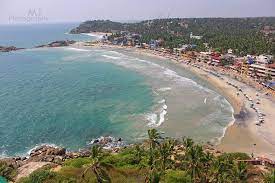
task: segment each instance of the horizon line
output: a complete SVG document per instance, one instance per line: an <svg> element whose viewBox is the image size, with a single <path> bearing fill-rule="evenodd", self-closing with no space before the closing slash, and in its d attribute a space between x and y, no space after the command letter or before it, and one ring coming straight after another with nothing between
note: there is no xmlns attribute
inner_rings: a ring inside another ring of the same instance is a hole
<svg viewBox="0 0 275 183"><path fill-rule="evenodd" d="M71 23L81 23L86 21L105 20L109 20L114 22L127 23L139 22L148 20L169 19L220 19L238 19L257 18L275 18L275 16L271 15L272 16L256 16L230 17L218 17L220 16L214 17L215 16L211 17L165 17L153 18L147 17L149 18L143 19L144 18L133 20L135 19L129 20L131 19L110 19L106 18L100 19L88 19L84 20L66 21L53 21L35 22L15 23L5 22L6 23L0 22L0 25L37 25L48 24L52 24Z"/></svg>

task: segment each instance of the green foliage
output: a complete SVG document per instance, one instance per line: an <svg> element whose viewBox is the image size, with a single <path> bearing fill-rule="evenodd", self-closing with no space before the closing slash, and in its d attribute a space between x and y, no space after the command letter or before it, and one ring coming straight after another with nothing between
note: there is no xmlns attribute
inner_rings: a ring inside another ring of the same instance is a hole
<svg viewBox="0 0 275 183"><path fill-rule="evenodd" d="M204 42L209 43L209 46L218 50L222 53L226 53L230 47L237 55L256 54L261 54L266 53L275 55L275 44L271 41L275 39L274 34L267 36L260 32L264 26L271 26L275 27L275 17L263 17L261 18L184 18L162 19L148 20L137 23L123 23L108 21L96 20L98 21L88 21L83 23L71 32L78 33L94 31L100 32L123 31L128 31L133 33L137 33L142 35L141 41L147 43L151 40L160 38L164 40L164 47L169 48L181 47L184 44L196 44L197 46L196 51L205 51ZM204 37L201 40L191 39L190 34L192 31L194 35L200 35Z"/></svg>
<svg viewBox="0 0 275 183"><path fill-rule="evenodd" d="M161 178L161 172L160 172L155 169L154 169L150 171L148 177L145 179L150 183L159 183Z"/></svg>
<svg viewBox="0 0 275 183"><path fill-rule="evenodd" d="M98 145L94 145L93 147L92 145L91 153L91 157L94 158L101 158L102 152L102 147Z"/></svg>
<svg viewBox="0 0 275 183"><path fill-rule="evenodd" d="M16 171L12 166L8 166L6 162L0 161L0 176L2 176L6 178L8 180L13 180L13 179L16 175Z"/></svg>
<svg viewBox="0 0 275 183"><path fill-rule="evenodd" d="M190 174L189 176L185 171L177 170L168 170L165 175L164 180L164 182L169 183L180 183L178 182L185 183L189 183L193 182L191 180Z"/></svg>
<svg viewBox="0 0 275 183"><path fill-rule="evenodd" d="M139 149L139 153L135 148L128 148L118 154L115 154L107 156L101 161L105 163L111 164L116 167L125 167L132 168L139 167L141 168L145 166L145 163L140 161L142 161L142 156L144 155L143 150Z"/></svg>
<svg viewBox="0 0 275 183"><path fill-rule="evenodd" d="M105 182L136 182L157 183L161 182L168 183L178 182L187 183L240 183L247 182L250 174L248 172L249 166L241 160L246 160L250 159L248 155L244 153L225 153L219 156L215 156L209 152L205 152L201 145L194 143L193 139L184 138L182 142L176 141L169 138L162 138L155 128L148 130L148 143L128 147L115 154L104 154L98 146L93 149L91 158L78 158L65 161L64 165L59 172L53 172L44 169L34 172L27 178L20 180L24 183L41 182L76 182ZM272 182L274 179L274 173L266 175L266 182ZM179 153L175 153L176 149L182 151Z"/></svg>
<svg viewBox="0 0 275 183"><path fill-rule="evenodd" d="M220 155L220 158L230 157L235 160L247 160L251 159L249 155L245 153L237 152L233 152L235 153L222 153L224 154Z"/></svg>
<svg viewBox="0 0 275 183"><path fill-rule="evenodd" d="M271 169L273 170L271 172L266 174L265 177L265 182L268 183L274 183L275 181L275 169Z"/></svg>
<svg viewBox="0 0 275 183"><path fill-rule="evenodd" d="M80 168L84 165L89 164L93 161L91 158L77 158L75 159L70 159L65 161L64 164L64 165L69 167Z"/></svg>
<svg viewBox="0 0 275 183"><path fill-rule="evenodd" d="M51 170L46 170L42 169L41 170L33 171L35 172L31 173L29 177L19 180L20 183L75 183L76 181L75 179L71 178L65 177L57 173L53 172L49 171Z"/></svg>

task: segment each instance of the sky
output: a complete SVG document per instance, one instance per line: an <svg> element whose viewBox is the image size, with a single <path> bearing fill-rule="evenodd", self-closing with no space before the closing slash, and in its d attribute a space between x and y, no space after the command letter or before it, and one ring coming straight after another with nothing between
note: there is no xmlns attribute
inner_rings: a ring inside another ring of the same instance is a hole
<svg viewBox="0 0 275 183"><path fill-rule="evenodd" d="M106 19L118 21L127 21L160 18L166 18L179 17L183 18L196 17L246 17L269 16L275 16L275 0L0 0L0 24L33 23L69 22L79 22L87 20L102 19Z"/></svg>

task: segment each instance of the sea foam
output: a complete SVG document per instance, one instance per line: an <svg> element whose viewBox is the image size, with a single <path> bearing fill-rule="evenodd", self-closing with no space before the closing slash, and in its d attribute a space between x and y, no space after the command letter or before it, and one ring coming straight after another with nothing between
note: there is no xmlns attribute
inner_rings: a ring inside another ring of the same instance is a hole
<svg viewBox="0 0 275 183"><path fill-rule="evenodd" d="M110 59L116 60L121 59L121 57L117 57L108 55L101 55L104 57Z"/></svg>

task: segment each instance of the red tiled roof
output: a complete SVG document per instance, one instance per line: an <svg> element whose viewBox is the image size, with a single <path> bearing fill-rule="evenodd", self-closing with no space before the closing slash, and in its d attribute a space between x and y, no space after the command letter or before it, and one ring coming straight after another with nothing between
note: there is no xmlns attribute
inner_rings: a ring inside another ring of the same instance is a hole
<svg viewBox="0 0 275 183"><path fill-rule="evenodd" d="M275 69L275 63L271 64L269 64L268 67L271 68Z"/></svg>

